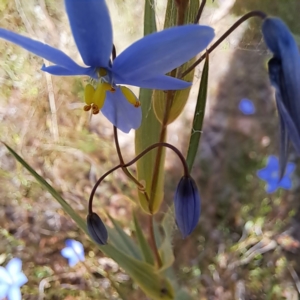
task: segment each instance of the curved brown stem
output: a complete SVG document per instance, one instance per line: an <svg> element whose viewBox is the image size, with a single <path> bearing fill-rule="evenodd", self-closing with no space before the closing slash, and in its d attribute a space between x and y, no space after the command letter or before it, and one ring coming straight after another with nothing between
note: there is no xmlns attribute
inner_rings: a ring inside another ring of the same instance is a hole
<svg viewBox="0 0 300 300"><path fill-rule="evenodd" d="M259 17L264 20L267 16L264 12L260 11L251 11L243 16L237 21L220 37L210 48L206 50L207 53L211 53L216 47L220 45L220 43L232 33L237 27L250 18L255 17ZM180 78L182 78L188 74L190 72L199 64L205 59L206 55L206 52L187 69L181 74Z"/></svg>

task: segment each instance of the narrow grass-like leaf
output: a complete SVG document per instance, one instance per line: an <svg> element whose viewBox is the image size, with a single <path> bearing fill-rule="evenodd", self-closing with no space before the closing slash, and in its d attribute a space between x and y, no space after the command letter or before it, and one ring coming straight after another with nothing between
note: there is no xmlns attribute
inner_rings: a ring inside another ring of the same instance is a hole
<svg viewBox="0 0 300 300"><path fill-rule="evenodd" d="M65 212L71 216L71 217L83 231L87 234L88 234L86 224L85 222L73 209L60 195L46 180L42 177L26 162L11 148L7 145L8 144L3 143L9 151L21 165L26 168L37 181L55 198L63 208Z"/></svg>
<svg viewBox="0 0 300 300"><path fill-rule="evenodd" d="M146 238L139 224L135 214L134 215L134 223L137 237L141 251L142 251L145 262L146 262L151 265L154 265L154 261L151 248L150 247L149 243Z"/></svg>
<svg viewBox="0 0 300 300"><path fill-rule="evenodd" d="M142 255L140 250L138 246L129 235L127 235L121 227L116 220L114 220L109 214L108 216L110 220L113 224L114 228L107 228L108 230L110 242L112 244L118 249L127 254L139 260L142 260Z"/></svg>
<svg viewBox="0 0 300 300"><path fill-rule="evenodd" d="M208 82L209 64L209 59L207 55L202 74L201 79L197 100L192 127L186 161L190 172L194 163L194 162L199 145L201 135L206 103L207 95Z"/></svg>

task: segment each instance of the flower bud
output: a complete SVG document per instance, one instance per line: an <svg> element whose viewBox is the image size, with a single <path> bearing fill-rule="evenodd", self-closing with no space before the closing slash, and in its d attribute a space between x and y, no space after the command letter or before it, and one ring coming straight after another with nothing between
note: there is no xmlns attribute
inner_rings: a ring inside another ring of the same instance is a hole
<svg viewBox="0 0 300 300"><path fill-rule="evenodd" d="M284 177L286 167L288 160L288 155L289 141L290 139L298 155L300 155L300 121L299 117L300 113L300 59L298 46L291 32L284 22L277 18L269 17L264 20L262 27L262 31L265 42L274 55L268 63L270 80L276 91L275 97L280 121L280 132L281 136L280 141L280 155L279 159L280 169L280 180Z"/></svg>
<svg viewBox="0 0 300 300"><path fill-rule="evenodd" d="M104 224L99 216L95 213L92 213L87 216L87 225L88 231L90 235L97 244L103 245L107 244L108 234L107 230Z"/></svg>
<svg viewBox="0 0 300 300"><path fill-rule="evenodd" d="M200 215L200 196L195 182L190 176L185 176L181 178L176 190L174 202L175 208L175 216L177 225L182 234L183 238L187 237L194 229L198 222Z"/></svg>

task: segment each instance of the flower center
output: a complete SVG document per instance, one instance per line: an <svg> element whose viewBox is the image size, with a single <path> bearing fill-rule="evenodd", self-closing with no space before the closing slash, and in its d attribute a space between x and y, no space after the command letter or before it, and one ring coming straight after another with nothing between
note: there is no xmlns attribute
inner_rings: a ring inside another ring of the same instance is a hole
<svg viewBox="0 0 300 300"><path fill-rule="evenodd" d="M123 94L127 101L136 107L138 107L141 105L137 98L131 90L124 86L115 86L112 81L111 78L106 69L100 67L98 71L99 78L99 82L97 84L96 89L92 84L88 84L85 88L84 94L85 96L85 101L86 105L84 107L84 111L88 111L91 110L93 114L98 114L102 107L103 107L106 96L106 92L115 92L116 88L120 88Z"/></svg>

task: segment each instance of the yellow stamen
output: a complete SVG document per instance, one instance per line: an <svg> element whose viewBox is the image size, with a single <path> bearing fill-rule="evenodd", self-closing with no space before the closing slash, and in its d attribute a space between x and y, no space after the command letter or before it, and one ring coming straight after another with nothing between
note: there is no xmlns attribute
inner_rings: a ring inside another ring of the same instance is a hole
<svg viewBox="0 0 300 300"><path fill-rule="evenodd" d="M95 91L94 87L90 84L88 84L85 88L84 92L85 102L89 107L93 102L93 98Z"/></svg>
<svg viewBox="0 0 300 300"><path fill-rule="evenodd" d="M99 111L103 107L106 96L106 91L110 91L112 87L111 86L110 84L103 82L101 83L99 83L93 96L92 102L97 105Z"/></svg>
<svg viewBox="0 0 300 300"><path fill-rule="evenodd" d="M138 102L138 100L134 94L131 90L124 86L120 86L122 92L125 97L129 103L130 103L136 107L139 107L141 104L139 100Z"/></svg>

